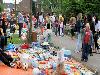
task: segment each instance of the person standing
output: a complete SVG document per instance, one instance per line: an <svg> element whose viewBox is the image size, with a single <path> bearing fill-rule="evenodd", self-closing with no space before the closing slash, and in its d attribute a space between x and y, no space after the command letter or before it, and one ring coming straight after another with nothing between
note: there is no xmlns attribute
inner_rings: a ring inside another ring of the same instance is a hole
<svg viewBox="0 0 100 75"><path fill-rule="evenodd" d="M71 17L69 23L71 30L71 35L72 41L74 39L75 33L74 34L75 29L76 19L75 17Z"/></svg>
<svg viewBox="0 0 100 75"><path fill-rule="evenodd" d="M82 23L82 13L79 13L77 17L77 19L75 27L77 35L77 44L75 52L77 53L80 52L81 48L81 44L82 46L81 42L82 44L81 39L81 32L83 24Z"/></svg>
<svg viewBox="0 0 100 75"><path fill-rule="evenodd" d="M40 27L44 22L44 18L42 12L41 12L39 16L39 20L38 18L39 22Z"/></svg>
<svg viewBox="0 0 100 75"><path fill-rule="evenodd" d="M87 62L88 61L88 57L89 53L90 49L89 51L90 47L94 46L93 45L93 37L92 32L91 32L89 23L87 23L85 28L83 32L84 32L82 41L83 47L82 54L81 61L83 61Z"/></svg>
<svg viewBox="0 0 100 75"><path fill-rule="evenodd" d="M64 23L63 25L64 17L63 19L62 15L59 16L59 20L60 30L60 36L63 36L65 34L63 33L64 27Z"/></svg>
<svg viewBox="0 0 100 75"><path fill-rule="evenodd" d="M2 17L2 25L3 33L6 34L6 14L4 13Z"/></svg>
<svg viewBox="0 0 100 75"><path fill-rule="evenodd" d="M55 35L57 36L59 24L58 18L56 16L55 25Z"/></svg>
<svg viewBox="0 0 100 75"><path fill-rule="evenodd" d="M24 19L23 15L19 12L18 16L18 20L19 30L19 37L21 37L21 31L23 26L24 20Z"/></svg>
<svg viewBox="0 0 100 75"><path fill-rule="evenodd" d="M96 53L99 53L99 47L98 42L97 42L100 36L99 29L98 29L95 34L94 37L95 49Z"/></svg>

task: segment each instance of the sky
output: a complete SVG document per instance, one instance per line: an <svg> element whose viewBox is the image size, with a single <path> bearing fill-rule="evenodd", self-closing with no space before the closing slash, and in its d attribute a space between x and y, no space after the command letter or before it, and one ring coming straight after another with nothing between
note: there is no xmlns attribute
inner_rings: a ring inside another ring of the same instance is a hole
<svg viewBox="0 0 100 75"><path fill-rule="evenodd" d="M14 3L15 1L15 0L3 0L4 3ZM16 0L18 2L16 2L17 4L21 1L23 0Z"/></svg>

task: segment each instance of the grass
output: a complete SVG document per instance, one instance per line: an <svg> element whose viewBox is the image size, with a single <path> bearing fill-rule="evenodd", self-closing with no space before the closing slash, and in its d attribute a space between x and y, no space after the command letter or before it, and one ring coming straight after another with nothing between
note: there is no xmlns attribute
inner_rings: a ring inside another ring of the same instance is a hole
<svg viewBox="0 0 100 75"><path fill-rule="evenodd" d="M13 34L12 37L11 43L16 44L21 44L25 42L20 38L18 34ZM10 43L10 39L8 39L8 43Z"/></svg>

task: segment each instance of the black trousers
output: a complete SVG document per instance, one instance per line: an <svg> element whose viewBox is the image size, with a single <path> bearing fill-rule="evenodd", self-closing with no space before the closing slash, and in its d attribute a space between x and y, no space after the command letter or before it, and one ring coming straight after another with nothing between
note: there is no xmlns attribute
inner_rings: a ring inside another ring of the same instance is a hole
<svg viewBox="0 0 100 75"><path fill-rule="evenodd" d="M10 63L14 60L13 59L10 55L8 55L2 51L0 49L0 60L6 65L10 67Z"/></svg>
<svg viewBox="0 0 100 75"><path fill-rule="evenodd" d="M99 44L98 46L97 40L94 40L95 44L95 49L96 47L98 51L99 48Z"/></svg>
<svg viewBox="0 0 100 75"><path fill-rule="evenodd" d="M19 37L21 37L21 32L23 25L23 23L18 23L19 27Z"/></svg>

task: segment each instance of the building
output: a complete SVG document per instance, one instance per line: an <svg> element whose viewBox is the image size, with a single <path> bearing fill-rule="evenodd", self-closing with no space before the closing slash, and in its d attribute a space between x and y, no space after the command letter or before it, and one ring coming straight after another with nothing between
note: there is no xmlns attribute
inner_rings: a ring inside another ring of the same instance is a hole
<svg viewBox="0 0 100 75"><path fill-rule="evenodd" d="M4 3L3 2L3 0L0 0L0 4Z"/></svg>
<svg viewBox="0 0 100 75"><path fill-rule="evenodd" d="M29 13L30 13L30 12L31 8L30 10L31 5L30 7L31 3L32 2L29 2L33 0L22 0L19 4L18 6L17 4L17 10L19 11L23 11ZM37 12L41 12L41 5L40 0L34 0L35 2L36 13Z"/></svg>
<svg viewBox="0 0 100 75"><path fill-rule="evenodd" d="M17 4L17 11L23 11L29 13L30 11L30 0L22 0L19 4L18 6Z"/></svg>

